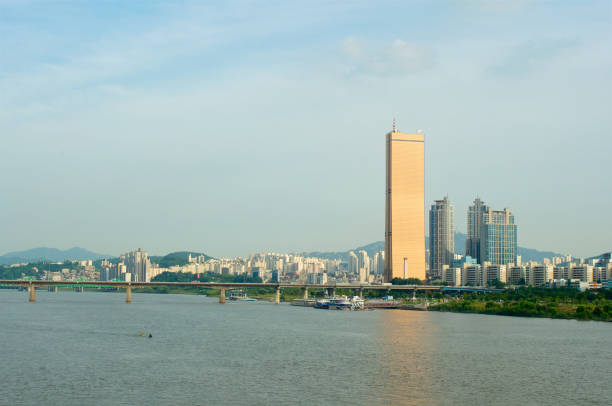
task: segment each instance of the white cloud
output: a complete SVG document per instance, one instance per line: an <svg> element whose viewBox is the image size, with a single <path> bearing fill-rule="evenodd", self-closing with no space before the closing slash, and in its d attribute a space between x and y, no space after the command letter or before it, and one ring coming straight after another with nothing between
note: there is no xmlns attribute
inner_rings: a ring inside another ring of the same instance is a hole
<svg viewBox="0 0 612 406"><path fill-rule="evenodd" d="M349 37L342 42L341 47L341 52L344 57L344 62L348 68L347 70L352 73L372 75L397 75L414 74L428 69L434 66L435 62L435 54L434 50L428 47L415 43L397 39L390 43L386 43L372 44L361 41L354 37Z"/></svg>
<svg viewBox="0 0 612 406"><path fill-rule="evenodd" d="M341 45L341 51L348 57L354 59L360 59L363 54L363 49L362 45L358 39L354 37L349 37L344 40Z"/></svg>

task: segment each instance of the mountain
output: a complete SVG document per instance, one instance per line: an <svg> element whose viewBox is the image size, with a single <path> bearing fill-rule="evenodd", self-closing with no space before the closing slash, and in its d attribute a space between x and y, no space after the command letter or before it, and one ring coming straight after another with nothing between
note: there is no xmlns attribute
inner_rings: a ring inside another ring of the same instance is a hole
<svg viewBox="0 0 612 406"><path fill-rule="evenodd" d="M55 248L40 247L22 251L10 252L1 256L0 257L0 265L35 262L45 261L56 262L62 262L66 260L96 260L109 257L109 255L98 254L79 247L74 247L66 250L62 250Z"/></svg>
<svg viewBox="0 0 612 406"><path fill-rule="evenodd" d="M350 251L358 252L360 250L365 250L371 258L376 252L384 250L384 241L379 241L346 251L338 252L315 252L303 253L302 255L307 256L331 259L340 259L344 261L348 261L348 255ZM535 261L542 262L544 258L550 258L554 256L561 256L562 254L549 251L540 251L535 249L522 247L518 246L518 255L521 255L523 261ZM458 254L465 255L465 243L467 238L466 234L459 232L455 232L455 252ZM427 236L425 240L426 249L429 249L429 239Z"/></svg>
<svg viewBox="0 0 612 406"><path fill-rule="evenodd" d="M557 256L564 256L561 254L549 251L540 251L536 249L527 248L518 246L518 255L521 255L522 262L533 261L542 263L544 258L551 258Z"/></svg>
<svg viewBox="0 0 612 406"><path fill-rule="evenodd" d="M159 267L166 268L172 266L179 265L177 266L187 265L189 256L196 257L202 255L204 256L206 260L213 259L213 258L205 254L201 253L185 251L176 252L170 253L164 256L151 256L150 258L151 262L158 264Z"/></svg>
<svg viewBox="0 0 612 406"><path fill-rule="evenodd" d="M376 252L384 250L384 241L379 241L359 247L347 251L337 252L314 252L302 253L303 256L310 257L324 258L332 260L336 259L340 259L344 261L348 261L348 256L350 251L357 252L361 250L365 250L368 254L368 256L373 257Z"/></svg>

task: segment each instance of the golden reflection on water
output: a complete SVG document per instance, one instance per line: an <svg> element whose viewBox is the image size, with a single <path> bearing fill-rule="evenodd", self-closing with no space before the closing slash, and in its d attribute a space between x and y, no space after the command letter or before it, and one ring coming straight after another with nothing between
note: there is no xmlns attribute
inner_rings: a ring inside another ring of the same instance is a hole
<svg viewBox="0 0 612 406"><path fill-rule="evenodd" d="M440 382L436 382L434 378L436 365L436 339L439 329L433 317L427 317L426 312L399 310L386 310L380 312L378 341L381 351L379 366L378 382L382 388L379 404L417 405L438 404L435 394L439 392Z"/></svg>

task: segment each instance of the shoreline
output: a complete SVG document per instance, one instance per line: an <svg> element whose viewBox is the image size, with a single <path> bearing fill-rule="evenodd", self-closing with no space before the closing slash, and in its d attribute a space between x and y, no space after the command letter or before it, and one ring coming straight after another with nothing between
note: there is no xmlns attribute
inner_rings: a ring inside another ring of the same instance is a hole
<svg viewBox="0 0 612 406"><path fill-rule="evenodd" d="M429 307L428 311L456 313L471 314L479 314L511 317L540 318L585 321L608 322L612 322L612 318L608 317L593 317L592 313L578 312L565 312L561 313L557 312L553 314L547 314L542 311L527 311L514 308L511 306L494 309L479 309L474 307L458 308L449 308L447 303L440 304L435 304ZM477 302L481 304L484 302Z"/></svg>

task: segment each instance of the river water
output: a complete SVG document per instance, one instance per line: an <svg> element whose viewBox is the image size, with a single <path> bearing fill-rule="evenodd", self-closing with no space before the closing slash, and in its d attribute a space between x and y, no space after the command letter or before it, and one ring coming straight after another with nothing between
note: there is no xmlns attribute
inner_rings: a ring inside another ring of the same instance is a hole
<svg viewBox="0 0 612 406"><path fill-rule="evenodd" d="M393 310L350 312L318 310L263 302L218 304L216 298L184 295L133 294L133 304L124 304L124 293L38 292L37 303L28 303L27 293L0 289L0 405L560 405L612 405L612 323ZM139 335L152 332L151 339Z"/></svg>

